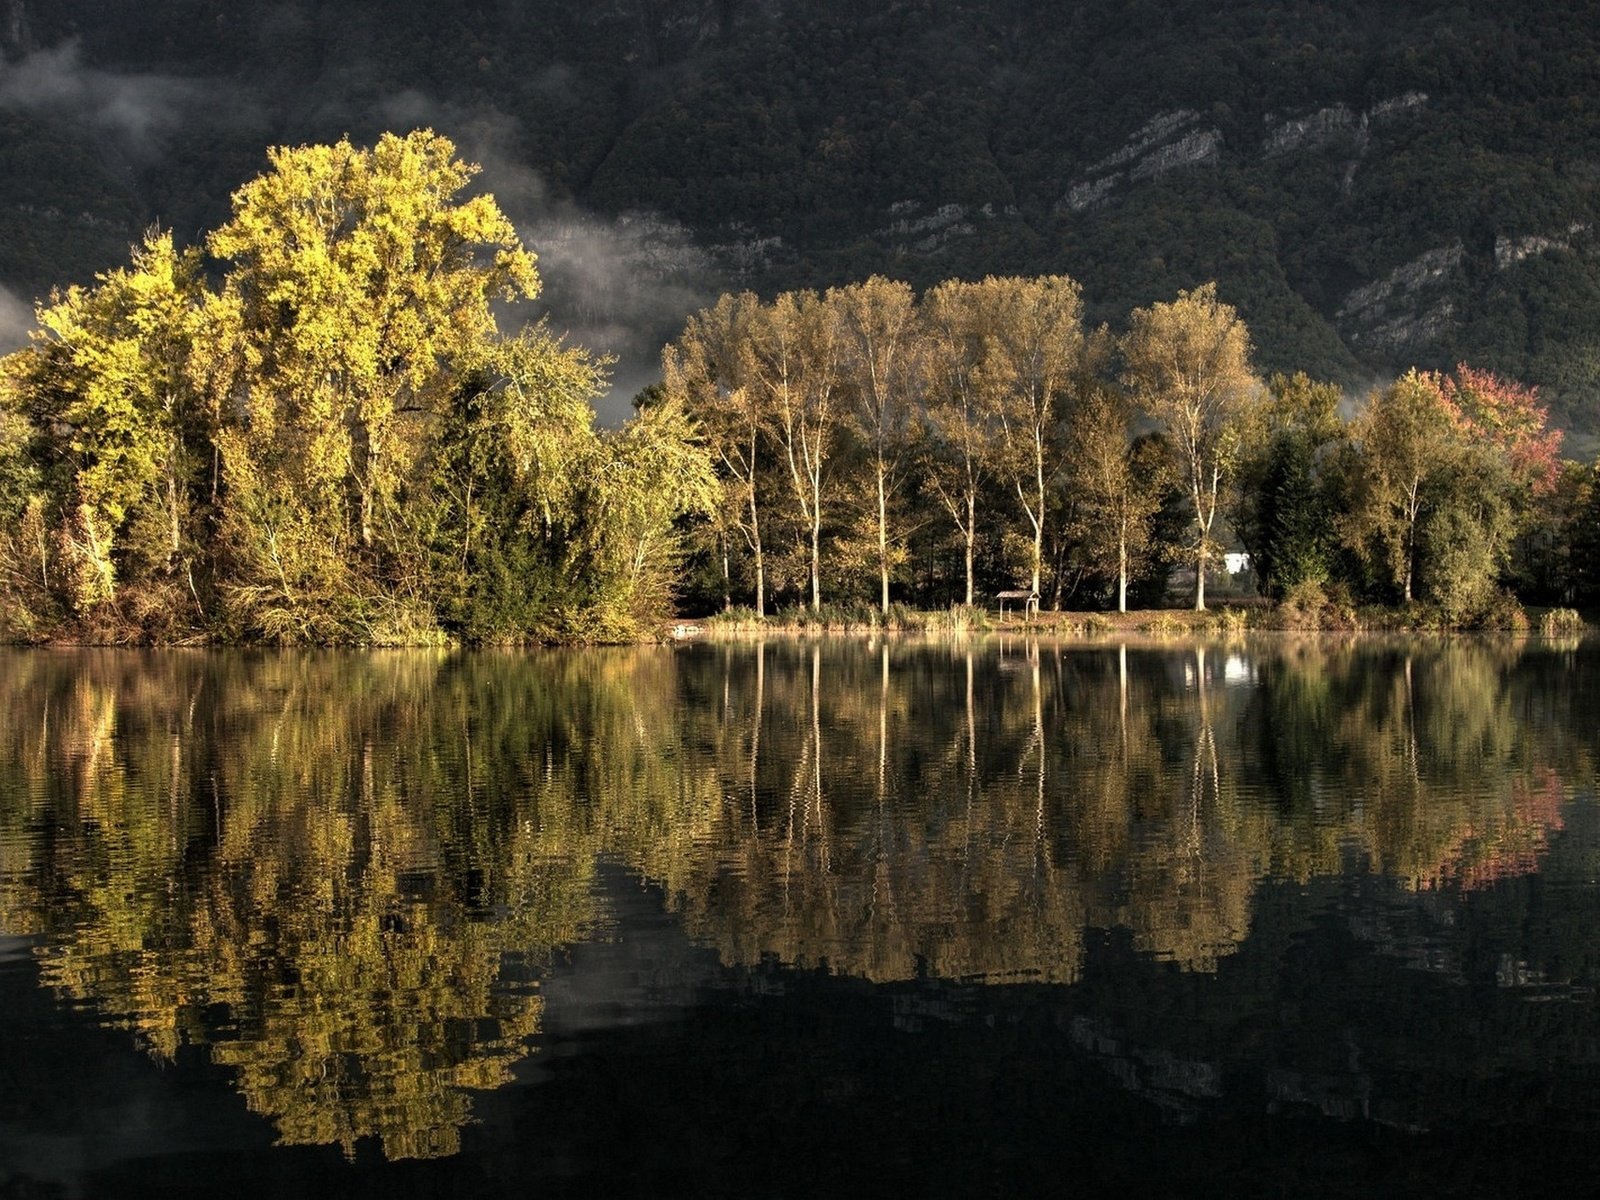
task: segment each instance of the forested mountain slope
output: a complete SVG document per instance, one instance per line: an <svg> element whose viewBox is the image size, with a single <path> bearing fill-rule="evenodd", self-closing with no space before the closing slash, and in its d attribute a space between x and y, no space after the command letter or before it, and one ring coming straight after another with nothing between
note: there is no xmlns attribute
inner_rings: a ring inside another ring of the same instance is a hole
<svg viewBox="0 0 1600 1200"><path fill-rule="evenodd" d="M1120 324L1131 307L1213 278L1252 327L1262 368L1299 368L1356 388L1410 364L1442 368L1463 359L1539 386L1562 423L1592 433L1600 420L1600 5L1549 0L1442 5L1393 0L1080 0L897 0L477 0L446 6L414 0L309 0L273 5L207 0L0 0L0 284L23 299L120 261L142 226L157 219L186 241L220 220L230 190L260 170L264 147L429 123L457 139L538 251L558 325L622 356L623 382L643 381L659 342L718 289L831 284L881 271L923 285L948 276L1066 271L1083 281L1091 317Z"/></svg>

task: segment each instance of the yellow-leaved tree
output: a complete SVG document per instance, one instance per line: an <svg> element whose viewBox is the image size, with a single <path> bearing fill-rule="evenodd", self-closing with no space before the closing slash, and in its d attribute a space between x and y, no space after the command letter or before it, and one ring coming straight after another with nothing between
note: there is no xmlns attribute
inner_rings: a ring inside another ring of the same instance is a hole
<svg viewBox="0 0 1600 1200"><path fill-rule="evenodd" d="M218 440L229 497L225 520L234 620L270 636L337 637L381 595L404 602L416 589L422 556L399 504L444 414L461 356L498 335L492 303L537 294L535 261L490 195L463 196L477 169L457 159L450 140L424 129L404 136L385 134L370 151L347 142L272 150L269 170L234 194L232 218L209 237L208 249L228 264L221 291L206 307L211 343L224 358L213 376L224 429Z"/></svg>

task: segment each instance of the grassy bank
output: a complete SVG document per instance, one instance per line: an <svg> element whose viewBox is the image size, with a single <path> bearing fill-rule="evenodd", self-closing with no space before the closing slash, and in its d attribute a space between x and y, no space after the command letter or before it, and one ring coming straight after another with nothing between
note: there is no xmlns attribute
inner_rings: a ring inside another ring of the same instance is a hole
<svg viewBox="0 0 1600 1200"><path fill-rule="evenodd" d="M1275 605L1258 602L1218 606L1202 612L1189 609L1149 609L1124 612L1078 611L1042 611L1030 619L969 605L929 611L892 604L887 614L867 604L832 604L815 610L799 607L782 609L760 618L753 609L737 607L678 627L679 634L694 631L708 634L760 632L816 633L823 632L900 632L955 633L999 631L1061 636L1132 634L1151 636L1235 635L1253 631L1424 633L1469 632L1538 633L1547 636L1568 636L1584 632L1592 624L1574 609L1526 609L1508 599L1469 620L1456 620L1433 605L1415 604L1401 607L1355 606L1301 600Z"/></svg>

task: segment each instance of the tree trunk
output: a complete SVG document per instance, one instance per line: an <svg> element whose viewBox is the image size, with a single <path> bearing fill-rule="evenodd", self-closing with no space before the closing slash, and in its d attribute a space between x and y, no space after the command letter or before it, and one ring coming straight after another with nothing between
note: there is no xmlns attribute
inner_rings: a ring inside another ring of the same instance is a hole
<svg viewBox="0 0 1600 1200"><path fill-rule="evenodd" d="M1119 586L1118 611L1124 614L1127 610L1128 562L1126 535L1119 537Z"/></svg>
<svg viewBox="0 0 1600 1200"><path fill-rule="evenodd" d="M1197 552L1197 572L1194 609L1198 611L1205 611L1205 574L1207 558L1207 549L1203 540Z"/></svg>
<svg viewBox="0 0 1600 1200"><path fill-rule="evenodd" d="M968 518L964 532L965 536L965 572L966 576L965 603L970 608L974 603L974 557L975 535L975 515L976 497L975 492L969 491L967 497L967 514Z"/></svg>
<svg viewBox="0 0 1600 1200"><path fill-rule="evenodd" d="M811 530L811 606L814 611L820 611L820 521L814 518Z"/></svg>
<svg viewBox="0 0 1600 1200"><path fill-rule="evenodd" d="M755 609L758 617L765 617L764 567L764 552L761 536L753 481L750 490L750 521L751 541L755 562Z"/></svg>
<svg viewBox="0 0 1600 1200"><path fill-rule="evenodd" d="M731 600L730 567L728 541L726 533L719 533L719 540L722 562L724 613L732 609Z"/></svg>
<svg viewBox="0 0 1600 1200"><path fill-rule="evenodd" d="M877 475L878 532L881 584L881 611L887 617L890 603L889 594L890 585L887 546L887 521L884 470L880 460Z"/></svg>

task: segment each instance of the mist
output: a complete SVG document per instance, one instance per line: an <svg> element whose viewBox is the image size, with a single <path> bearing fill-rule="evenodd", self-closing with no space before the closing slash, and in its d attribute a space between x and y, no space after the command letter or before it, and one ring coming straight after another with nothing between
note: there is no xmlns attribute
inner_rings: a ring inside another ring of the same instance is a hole
<svg viewBox="0 0 1600 1200"><path fill-rule="evenodd" d="M631 415L631 399L658 376L661 346L679 333L688 314L710 303L727 285L722 273L684 226L647 211L601 216L557 195L523 157L518 121L493 108L444 102L419 90L383 93L369 63L341 62L273 120L268 99L236 85L223 90L213 82L105 71L84 63L76 40L0 65L0 106L65 123L94 135L141 173L188 165L173 162L183 135L204 127L226 131L225 140L258 139L263 153L269 144L327 140L346 130L356 134L430 127L454 140L461 157L482 167L476 188L492 193L536 257L543 290L535 302L505 311L505 328L545 318L554 333L609 360L610 389L595 405L600 422L615 426ZM30 308L7 296L0 331L10 344L20 344L31 321ZM182 226L217 219L197 212L155 212L150 217ZM558 64L548 69L548 86L562 87L571 72Z"/></svg>
<svg viewBox="0 0 1600 1200"><path fill-rule="evenodd" d="M32 307L0 284L0 354L8 353L26 344L29 330L35 325Z"/></svg>
<svg viewBox="0 0 1600 1200"><path fill-rule="evenodd" d="M108 137L134 160L146 162L160 155L166 137L188 121L205 99L205 87L197 82L158 75L129 75L103 71L83 64L76 39L53 48L39 50L12 64L0 59L0 107L35 113L80 124Z"/></svg>
<svg viewBox="0 0 1600 1200"><path fill-rule="evenodd" d="M608 218L553 196L543 177L516 156L517 123L496 110L467 111L410 90L383 101L376 115L385 126L399 133L425 125L452 138L461 157L482 167L479 183L511 218L524 244L536 254L542 287L532 315L546 317L552 330L572 343L613 359L610 390L597 404L597 418L606 425L617 425L631 415L631 401L638 391L658 378L661 347L680 332L689 313L712 302L725 285L713 261L682 225L650 212L631 212Z"/></svg>

